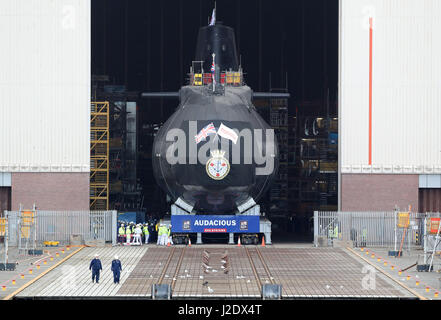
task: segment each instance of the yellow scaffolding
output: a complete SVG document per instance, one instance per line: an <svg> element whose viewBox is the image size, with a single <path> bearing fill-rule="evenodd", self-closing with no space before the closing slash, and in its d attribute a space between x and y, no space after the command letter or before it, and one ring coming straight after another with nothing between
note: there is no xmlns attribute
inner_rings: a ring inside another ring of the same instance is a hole
<svg viewBox="0 0 441 320"><path fill-rule="evenodd" d="M91 102L91 124L90 128L91 132L90 161L91 159L90 180L90 210L108 210L109 204L109 101L104 102Z"/></svg>

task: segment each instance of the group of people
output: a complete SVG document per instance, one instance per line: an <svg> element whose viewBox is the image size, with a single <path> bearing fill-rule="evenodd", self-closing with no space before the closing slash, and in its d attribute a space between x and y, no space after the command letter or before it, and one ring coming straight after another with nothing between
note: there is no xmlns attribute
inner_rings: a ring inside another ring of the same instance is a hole
<svg viewBox="0 0 441 320"><path fill-rule="evenodd" d="M157 245L161 245L165 246L169 244L172 245L173 245L173 243L171 235L171 225L161 224L159 224L159 227L157 224L157 230L158 236L157 241Z"/></svg>
<svg viewBox="0 0 441 320"><path fill-rule="evenodd" d="M121 244L140 245L149 243L151 233L155 233L157 236L157 245L164 245L162 246L172 245L173 243L171 235L171 225L167 225L162 223L157 223L154 228L152 224L147 223L141 224L142 223L136 224L134 222L124 223L120 222L118 230L118 242Z"/></svg>
<svg viewBox="0 0 441 320"><path fill-rule="evenodd" d="M99 282L100 276L100 272L102 269L102 265L97 253L94 258L91 262L89 268L92 272L92 282L100 283ZM113 272L114 282L115 284L119 284L120 280L120 275L122 270L122 266L120 261L117 255L115 255L111 265L111 271Z"/></svg>
<svg viewBox="0 0 441 320"><path fill-rule="evenodd" d="M143 243L148 244L150 235L148 223L140 224L136 224L130 221L126 226L121 222L118 232L118 242L122 244L124 241L128 244L136 245L140 245Z"/></svg>

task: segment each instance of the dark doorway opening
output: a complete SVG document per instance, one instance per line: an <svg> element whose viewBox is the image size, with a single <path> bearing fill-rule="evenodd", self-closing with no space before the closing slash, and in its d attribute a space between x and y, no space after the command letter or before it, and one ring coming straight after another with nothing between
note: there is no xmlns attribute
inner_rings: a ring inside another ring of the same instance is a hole
<svg viewBox="0 0 441 320"><path fill-rule="evenodd" d="M441 212L441 189L439 188L420 188L419 191L419 197L418 201L419 205L419 211L417 212Z"/></svg>
<svg viewBox="0 0 441 320"><path fill-rule="evenodd" d="M3 212L6 211L10 211L11 209L11 188L9 187L0 187L0 214L3 215Z"/></svg>
<svg viewBox="0 0 441 320"><path fill-rule="evenodd" d="M314 210L337 210L337 167L338 121L337 117L338 53L338 0L257 0L217 0L217 19L235 30L237 45L245 75L246 84L256 91L288 91L292 95L288 101L255 101L256 108L275 129L279 142L284 149L278 179L259 203L266 215L273 223L273 241L312 241L312 218ZM194 57L198 28L207 24L215 1L197 0L192 1L176 0L157 1L151 0L93 0L92 5L92 68L93 80L92 97L114 101L135 101L137 106L136 176L135 181L120 162L125 159L115 151L115 158L110 158L110 167L118 168L118 174L111 175L110 188L110 206L121 211L136 211L161 216L170 211L170 199L157 185L153 176L151 158L153 139L159 127L164 123L177 107L176 101L139 99L140 92L177 91L185 82L187 72ZM110 128L112 138L124 143L127 130L123 128ZM116 94L108 88L118 85Z"/></svg>

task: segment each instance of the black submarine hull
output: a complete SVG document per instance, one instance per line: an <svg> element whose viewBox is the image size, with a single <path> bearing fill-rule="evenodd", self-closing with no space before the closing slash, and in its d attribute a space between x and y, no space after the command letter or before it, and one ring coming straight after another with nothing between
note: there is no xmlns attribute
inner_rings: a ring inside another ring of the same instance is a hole
<svg viewBox="0 0 441 320"><path fill-rule="evenodd" d="M158 184L174 201L180 198L192 207L194 212L201 214L234 214L238 212L238 207L252 198L256 202L260 199L270 185L276 175L279 162L277 140L271 128L259 115L252 103L252 91L248 86L234 87L226 87L223 95L210 94L208 87L186 86L179 91L180 104L175 112L158 131L153 144L153 171ZM207 162L216 150L225 152L224 158L229 161L229 172L223 179L215 180L207 173ZM240 135L236 143L217 134L211 134L197 144L195 138L201 129L212 123L217 131L222 124L235 131Z"/></svg>

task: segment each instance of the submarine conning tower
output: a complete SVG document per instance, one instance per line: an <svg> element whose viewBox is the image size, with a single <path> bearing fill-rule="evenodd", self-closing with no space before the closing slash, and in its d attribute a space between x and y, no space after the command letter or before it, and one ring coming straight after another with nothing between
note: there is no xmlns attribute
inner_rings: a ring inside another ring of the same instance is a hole
<svg viewBox="0 0 441 320"><path fill-rule="evenodd" d="M239 66L235 41L234 30L230 27L218 23L218 24L210 26L205 26L200 28L197 41L195 59L198 61L203 61L204 70L210 70L212 62L212 54L215 54L216 67L222 71L232 70L237 71Z"/></svg>
<svg viewBox="0 0 441 320"><path fill-rule="evenodd" d="M243 74L239 62L236 48L234 31L233 28L226 26L219 22L215 23L217 24L201 27L199 30L196 48L195 61L192 62L190 73L189 85L201 86L212 85L214 77L216 92L219 93L220 85L226 85L239 86L243 85Z"/></svg>

